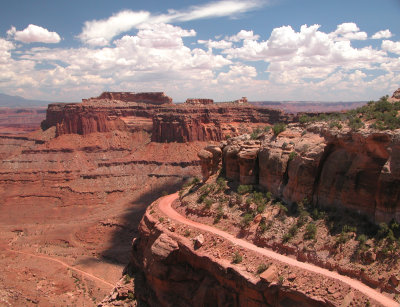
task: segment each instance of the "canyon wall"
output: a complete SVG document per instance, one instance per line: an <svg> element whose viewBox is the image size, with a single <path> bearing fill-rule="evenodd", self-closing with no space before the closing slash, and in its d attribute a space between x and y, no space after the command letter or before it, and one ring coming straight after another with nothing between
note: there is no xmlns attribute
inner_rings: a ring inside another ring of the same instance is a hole
<svg viewBox="0 0 400 307"><path fill-rule="evenodd" d="M108 132L116 130L125 131L145 130L153 133L151 138L152 142L178 142L182 143L196 141L220 141L229 136L239 135L244 126L251 129L252 125L271 124L278 122L289 122L296 121L297 117L281 111L251 106L225 103L216 105L203 103L212 100L198 100L202 103L196 104L191 103L176 105L172 104L172 100L163 93L139 93L135 94L125 93L106 92L96 98L84 99L82 103L61 103L49 104L46 119L42 124L42 128L56 127L56 135L71 134L77 134L84 135L97 132Z"/></svg>
<svg viewBox="0 0 400 307"><path fill-rule="evenodd" d="M154 115L153 120L153 126L152 141L157 142L171 142L175 141L180 142L203 141L220 141L224 139L228 136L234 136L240 134L241 126L251 127L258 124L274 124L278 122L284 122L286 123L296 121L297 117L278 110L275 110L250 106L239 106L231 104L221 104L219 105L210 105L206 107L191 107L189 106L171 109L164 108Z"/></svg>
<svg viewBox="0 0 400 307"><path fill-rule="evenodd" d="M215 258L207 251L195 249L191 240L178 234L170 227L170 231L154 216L154 210L150 207L146 212L139 226L139 238L134 241L132 251L131 264L143 274L143 278L137 278L135 288L141 291L134 291L137 299L152 306L292 306L296 305L307 306L331 306L332 304L329 300L311 296L294 288L282 286L277 283L264 281L239 266L232 265L229 261Z"/></svg>
<svg viewBox="0 0 400 307"><path fill-rule="evenodd" d="M393 219L400 220L400 138L398 132L376 132L365 130L355 132L348 129L340 131L315 124L310 126L305 130L299 126L293 125L287 130L276 136L271 133L264 134L259 140L250 140L248 136L233 138L221 144L223 168L226 178L238 181L242 184L253 184L272 192L276 197L280 197L288 203L298 202L306 198L315 205L347 208L366 215L372 220L379 222L383 221L388 222ZM200 154L203 176L207 177L215 167L208 162L214 159L215 153L209 151L211 157L207 160L204 153Z"/></svg>
<svg viewBox="0 0 400 307"><path fill-rule="evenodd" d="M150 104L158 105L167 104L172 104L172 98L168 96L163 92L143 92L139 93L129 92L103 92L100 96L87 99L83 99L83 102L95 101L100 100L114 100L128 102L134 102Z"/></svg>

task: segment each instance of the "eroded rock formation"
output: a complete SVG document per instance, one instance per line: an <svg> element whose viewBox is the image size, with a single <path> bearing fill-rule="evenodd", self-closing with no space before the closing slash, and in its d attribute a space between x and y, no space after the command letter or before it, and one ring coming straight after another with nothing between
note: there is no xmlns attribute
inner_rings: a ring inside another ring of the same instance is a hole
<svg viewBox="0 0 400 307"><path fill-rule="evenodd" d="M46 118L42 125L43 128L56 127L56 135L71 134L77 134L84 135L97 132L108 132L116 130L123 131L131 131L144 130L152 132L152 142L170 142L215 141L223 140L227 136L234 136L242 133L240 125L245 123L248 128L254 125L296 121L298 117L276 110L226 103L216 105L208 104L211 100L194 99L192 103L188 103L177 105L172 104L172 99L162 93L120 93L106 92L96 98L84 99L82 103L70 103L64 104L60 103L50 104L47 111Z"/></svg>
<svg viewBox="0 0 400 307"><path fill-rule="evenodd" d="M172 104L172 98L167 96L164 92L143 92L139 93L129 92L103 92L100 96L81 100L84 102L96 101L101 100L121 101L128 102L134 102L150 104L158 105L165 104Z"/></svg>
<svg viewBox="0 0 400 307"><path fill-rule="evenodd" d="M212 99L194 98L188 98L185 102L186 104L197 105L209 105L214 103L214 100Z"/></svg>
<svg viewBox="0 0 400 307"><path fill-rule="evenodd" d="M305 133L301 127L293 125L287 130L277 136L271 133L265 134L261 141L250 141L245 138L233 138L221 144L223 155L222 159L226 178L238 181L242 184L257 184L261 187L284 199L288 203L298 202L306 198L315 204L323 206L345 207L365 214L377 222L383 221L388 222L392 219L400 220L400 139L398 131L390 132L376 132L365 130L354 132L348 129L341 131L328 129L323 126L316 124L309 127ZM207 160L200 156L204 174L210 174L216 162L207 169Z"/></svg>
<svg viewBox="0 0 400 307"><path fill-rule="evenodd" d="M400 100L400 88L396 90L393 94L391 98L395 100Z"/></svg>
<svg viewBox="0 0 400 307"><path fill-rule="evenodd" d="M154 213L155 208L149 208L141 221L139 228L140 237L133 242L131 263L144 275L136 283L135 288L140 287L141 291L135 293L136 297L152 306L292 306L296 305L307 306L331 306L329 299L308 296L300 290L288 287L280 287L276 280L271 281L261 280L256 276L232 265L229 261L214 258L210 253L197 247L188 239L166 229L164 225L158 221Z"/></svg>

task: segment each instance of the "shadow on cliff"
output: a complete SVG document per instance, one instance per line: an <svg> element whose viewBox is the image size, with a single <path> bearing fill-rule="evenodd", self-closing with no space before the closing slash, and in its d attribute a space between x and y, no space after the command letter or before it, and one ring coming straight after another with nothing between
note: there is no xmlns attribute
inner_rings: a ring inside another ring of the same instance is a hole
<svg viewBox="0 0 400 307"><path fill-rule="evenodd" d="M130 204L121 218L111 238L109 247L102 252L101 255L103 261L123 266L127 265L130 259L132 241L138 234L138 226L147 207L157 199L167 193L168 194L174 193L181 188L184 179L172 183L168 182L161 184L156 187L142 193L139 192L138 195L134 197L130 200Z"/></svg>

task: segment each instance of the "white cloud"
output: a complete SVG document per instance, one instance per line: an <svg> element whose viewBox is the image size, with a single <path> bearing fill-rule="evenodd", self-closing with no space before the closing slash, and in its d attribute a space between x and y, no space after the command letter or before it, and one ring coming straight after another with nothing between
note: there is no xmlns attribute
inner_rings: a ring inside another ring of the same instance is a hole
<svg viewBox="0 0 400 307"><path fill-rule="evenodd" d="M65 49L33 48L19 57L32 63L44 63L53 67L48 70L32 71L29 75L34 77L38 84L29 86L48 88L62 88L68 96L67 88L81 88L85 83L92 91L95 86L99 92L105 89L126 90L132 89L137 90L139 85L144 90L164 90L173 83L185 83L188 88L197 88L199 82L206 83L213 79L214 71L232 63L221 55L216 55L209 51L197 48L192 50L184 45L182 37L195 35L195 30L186 30L179 27L167 24L148 24L141 26L136 36L126 35L113 42L112 46L93 49L89 48ZM7 86L11 89L16 78L1 86Z"/></svg>
<svg viewBox="0 0 400 307"><path fill-rule="evenodd" d="M382 30L375 33L371 38L374 39L391 38L392 36L392 32L391 34L390 30L386 29L387 30Z"/></svg>
<svg viewBox="0 0 400 307"><path fill-rule="evenodd" d="M231 17L238 14L246 12L262 5L262 2L258 0L236 1L225 0L223 1L212 2L197 6L192 6L184 10L169 10L168 14L152 15L146 11L137 11L125 10L113 15L107 19L87 21L78 37L83 43L94 46L103 46L108 45L113 38L121 34L136 28L140 28L142 24L157 24L175 22L181 22L199 19L219 17L229 16Z"/></svg>
<svg viewBox="0 0 400 307"><path fill-rule="evenodd" d="M224 1L211 2L204 5L198 6L193 6L186 10L180 11L174 11L170 10L170 14L167 15L168 21L187 21L207 18L218 17L231 16L237 14L243 13L261 6L263 2L254 0L240 1L236 1L226 0Z"/></svg>
<svg viewBox="0 0 400 307"><path fill-rule="evenodd" d="M227 40L234 42L238 42L242 40L257 40L259 37L259 35L254 35L253 31L251 31L241 30L241 31L237 33L237 34L227 38Z"/></svg>
<svg viewBox="0 0 400 307"><path fill-rule="evenodd" d="M81 41L90 45L97 46L103 46L108 44L112 38L122 33L130 30L142 23L147 21L150 17L150 13L142 11L134 12L129 10L125 10L113 15L107 19L89 21L85 22L82 32L78 36Z"/></svg>
<svg viewBox="0 0 400 307"><path fill-rule="evenodd" d="M329 34L336 40L365 40L369 37L368 36L366 32L361 32L358 26L354 23L343 23L339 25L338 24L336 31L335 31Z"/></svg>
<svg viewBox="0 0 400 307"><path fill-rule="evenodd" d="M251 80L258 75L255 67L246 65L238 64L237 64L235 65L230 66L230 69L227 73L223 72L219 73L217 80L218 80L218 83L222 83L237 84Z"/></svg>
<svg viewBox="0 0 400 307"><path fill-rule="evenodd" d="M236 42L221 38L197 40L202 48L185 45L184 38L195 36L197 31L168 24L155 24L151 16L146 22L135 26L137 33L133 35L126 35L110 41L108 46L72 48L68 49L42 47L22 48L12 41L0 38L0 91L43 99L76 100L95 95L103 90L126 91L165 91L177 101L183 100L190 96L204 96L205 88L209 97L218 100L234 99L247 95L250 99L341 100L373 99L387 93L400 81L400 59L392 53L400 52L400 42L384 40L380 48L365 47L355 48L350 40L342 38L344 34L361 32L355 24L339 25L337 30L330 33L322 32L319 25L303 25L297 30L288 25L273 29L268 37L262 39L251 30L243 30L234 35Z"/></svg>
<svg viewBox="0 0 400 307"><path fill-rule="evenodd" d="M209 48L222 49L226 49L232 47L232 42L230 42L223 40L218 41L208 40L199 40L197 41L199 44L203 44L205 45Z"/></svg>
<svg viewBox="0 0 400 307"><path fill-rule="evenodd" d="M61 38L56 32L52 32L42 27L33 24L29 24L28 27L21 31L17 31L15 27L11 27L7 32L8 37L12 38L15 40L20 41L24 43L32 43L36 42L47 43L56 43L60 42Z"/></svg>
<svg viewBox="0 0 400 307"><path fill-rule="evenodd" d="M381 48L388 51L393 53L400 54L400 40L399 42L395 42L388 40L383 40L381 46Z"/></svg>

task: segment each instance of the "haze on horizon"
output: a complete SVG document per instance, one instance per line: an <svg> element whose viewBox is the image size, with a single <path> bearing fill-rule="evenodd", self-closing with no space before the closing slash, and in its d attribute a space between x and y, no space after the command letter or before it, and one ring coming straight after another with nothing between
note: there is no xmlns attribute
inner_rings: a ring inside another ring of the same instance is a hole
<svg viewBox="0 0 400 307"><path fill-rule="evenodd" d="M75 0L64 3L59 2L22 0L17 2L7 1L2 5L0 32L0 92L32 99L59 101L78 101L82 98L96 96L103 91L164 91L176 101L183 101L189 97L203 97L225 102L246 95L251 101L262 100L351 101L376 99L400 87L400 2L396 0L375 1L259 0L186 1L178 0L161 3L151 0L141 3L122 1L90 1L82 3Z"/></svg>

